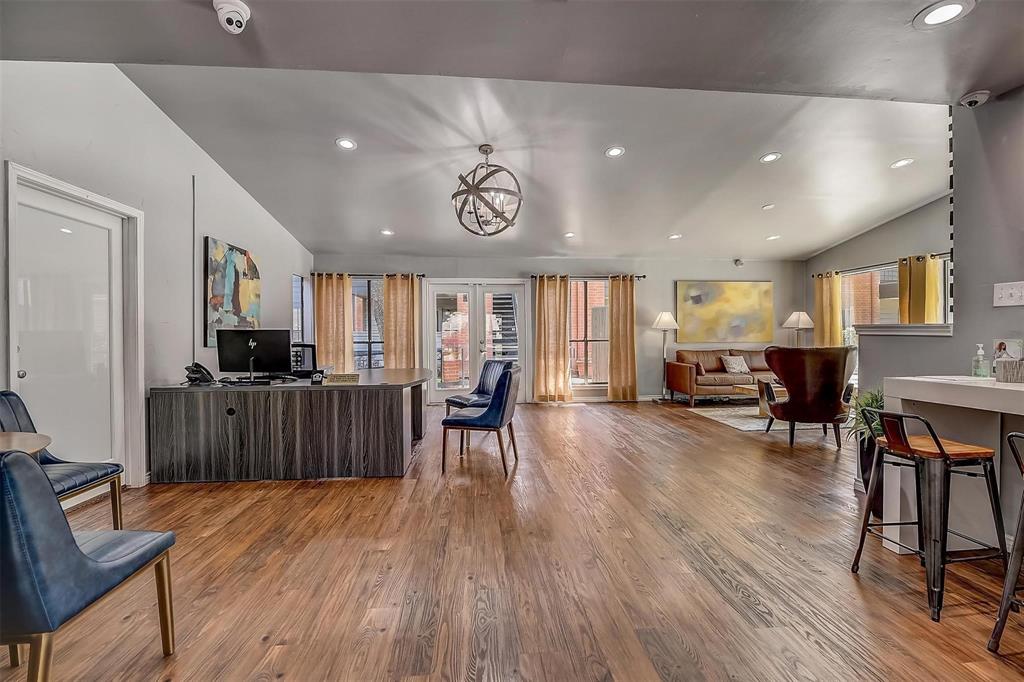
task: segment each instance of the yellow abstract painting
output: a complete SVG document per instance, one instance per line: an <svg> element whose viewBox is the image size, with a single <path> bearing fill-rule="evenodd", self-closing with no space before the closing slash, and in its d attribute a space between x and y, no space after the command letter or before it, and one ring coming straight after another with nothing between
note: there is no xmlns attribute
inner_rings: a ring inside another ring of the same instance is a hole
<svg viewBox="0 0 1024 682"><path fill-rule="evenodd" d="M774 327L773 282L718 281L676 281L676 316L679 326L677 333L677 343L735 342L750 343L769 343L773 341Z"/></svg>

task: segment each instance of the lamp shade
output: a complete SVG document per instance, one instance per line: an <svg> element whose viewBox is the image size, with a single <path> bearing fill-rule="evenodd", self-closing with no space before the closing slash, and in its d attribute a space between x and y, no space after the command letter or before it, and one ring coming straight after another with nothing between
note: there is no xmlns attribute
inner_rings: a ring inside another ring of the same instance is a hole
<svg viewBox="0 0 1024 682"><path fill-rule="evenodd" d="M676 330L680 328L671 312L664 311L658 314L652 326L654 329L663 330Z"/></svg>
<svg viewBox="0 0 1024 682"><path fill-rule="evenodd" d="M787 320L783 323L782 327L790 329L814 329L814 323L807 313L802 311L798 311L792 313Z"/></svg>

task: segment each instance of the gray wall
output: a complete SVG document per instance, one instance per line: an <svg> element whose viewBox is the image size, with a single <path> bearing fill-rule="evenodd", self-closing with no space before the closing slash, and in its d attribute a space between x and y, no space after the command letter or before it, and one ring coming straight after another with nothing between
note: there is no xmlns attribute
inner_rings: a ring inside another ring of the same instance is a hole
<svg viewBox="0 0 1024 682"><path fill-rule="evenodd" d="M865 267L895 260L900 256L929 253L942 253L950 250L949 199L946 195L864 233L839 244L807 260L806 299L808 308L813 307L813 284L810 274L833 270L844 270Z"/></svg>
<svg viewBox="0 0 1024 682"><path fill-rule="evenodd" d="M860 343L861 376L864 386L880 387L885 376L925 374L968 374L976 343L983 343L989 349L994 338L1024 338L1024 307L993 308L993 283L1024 280L1024 88L1018 88L973 111L958 106L954 111L954 311L953 336L949 338L921 337L862 337Z"/></svg>
<svg viewBox="0 0 1024 682"><path fill-rule="evenodd" d="M253 250L261 273L263 323L265 327L290 327L291 314L290 274L310 271L313 256L112 64L1 62L3 157L144 211L145 353L147 386L179 382L195 348L200 361L216 371L216 350L202 348L202 309L192 291L192 268L202 278L202 236L208 234ZM8 385L6 330L0 327L0 386ZM196 242L192 238L192 174L196 175ZM198 333L192 336L193 317Z"/></svg>
<svg viewBox="0 0 1024 682"><path fill-rule="evenodd" d="M740 270L729 261L716 260L644 259L491 258L432 258L426 257L317 254L314 261L317 270L355 273L408 272L424 273L429 277L449 278L526 277L535 273L562 273L577 276L605 275L620 272L648 275L637 284L637 351L638 391L641 396L660 394L662 377L661 354L662 333L650 328L658 312L665 310L675 312L675 279L774 281L775 343L791 343L791 332L778 326L795 310L803 308L804 263L795 261L750 261ZM730 344L691 344L686 347L722 347ZM760 348L768 344L734 344L741 347ZM671 343L670 357L676 344Z"/></svg>

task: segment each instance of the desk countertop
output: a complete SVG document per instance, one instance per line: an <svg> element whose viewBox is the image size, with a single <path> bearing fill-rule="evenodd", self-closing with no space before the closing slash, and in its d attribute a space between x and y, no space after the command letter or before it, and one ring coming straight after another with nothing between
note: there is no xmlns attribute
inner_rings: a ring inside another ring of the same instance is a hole
<svg viewBox="0 0 1024 682"><path fill-rule="evenodd" d="M210 385L206 386L192 386L182 385L151 387L150 392L175 391L270 391L293 390L354 390L370 388L398 390L427 382L432 376L427 369L372 369L359 371L360 379L359 384L352 384L321 386L312 386L309 379L301 379L294 382L259 386Z"/></svg>
<svg viewBox="0 0 1024 682"><path fill-rule="evenodd" d="M1008 414L1024 415L1024 384L1016 383L999 383L993 378L985 379L963 376L915 376L911 377L885 377L884 382L884 394L889 397L928 402Z"/></svg>

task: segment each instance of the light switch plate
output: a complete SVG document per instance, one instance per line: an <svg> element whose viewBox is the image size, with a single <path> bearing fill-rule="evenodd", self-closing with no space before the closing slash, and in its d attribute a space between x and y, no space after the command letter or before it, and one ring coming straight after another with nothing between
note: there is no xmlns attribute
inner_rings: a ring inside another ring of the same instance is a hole
<svg viewBox="0 0 1024 682"><path fill-rule="evenodd" d="M1024 306L1024 281L1000 283L994 284L993 303L993 307L1020 306Z"/></svg>

